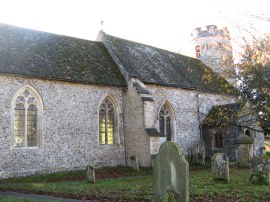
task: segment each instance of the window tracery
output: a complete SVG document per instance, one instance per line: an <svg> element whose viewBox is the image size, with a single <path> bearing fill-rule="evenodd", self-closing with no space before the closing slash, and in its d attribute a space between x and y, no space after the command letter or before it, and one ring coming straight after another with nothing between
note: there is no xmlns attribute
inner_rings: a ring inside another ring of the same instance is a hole
<svg viewBox="0 0 270 202"><path fill-rule="evenodd" d="M99 110L99 144L114 144L115 142L115 133L115 112L114 107L111 101L107 98L101 103Z"/></svg>
<svg viewBox="0 0 270 202"><path fill-rule="evenodd" d="M166 105L163 105L159 113L159 129L160 133L166 136L166 140L169 141L173 140L172 139L172 121L171 123L172 116L170 111Z"/></svg>
<svg viewBox="0 0 270 202"><path fill-rule="evenodd" d="M38 129L38 117L39 105L37 97L32 93L30 89L26 88L15 97L15 101L13 105L14 118L13 125L13 135L14 139L13 144L14 147L37 147L38 145L39 138Z"/></svg>

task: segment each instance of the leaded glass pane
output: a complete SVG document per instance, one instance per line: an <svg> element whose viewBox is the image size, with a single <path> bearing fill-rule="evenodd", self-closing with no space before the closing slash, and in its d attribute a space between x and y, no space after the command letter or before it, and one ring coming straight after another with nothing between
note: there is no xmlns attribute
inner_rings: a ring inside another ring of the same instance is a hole
<svg viewBox="0 0 270 202"><path fill-rule="evenodd" d="M112 110L111 109L108 113L108 144L114 144L114 114Z"/></svg>
<svg viewBox="0 0 270 202"><path fill-rule="evenodd" d="M102 103L100 107L99 118L99 140L100 144L114 144L114 129L115 131L114 124L114 108L112 103L107 99L105 99Z"/></svg>
<svg viewBox="0 0 270 202"><path fill-rule="evenodd" d="M28 106L27 115L27 146L29 147L33 147L38 145L37 134L37 110L36 106L32 104Z"/></svg>
<svg viewBox="0 0 270 202"><path fill-rule="evenodd" d="M163 116L160 116L159 119L159 130L162 135L166 134L164 132L164 127L165 129L164 124L164 120Z"/></svg>
<svg viewBox="0 0 270 202"><path fill-rule="evenodd" d="M105 110L100 110L99 115L99 143L102 144L106 144L106 120L105 116L106 118L106 114Z"/></svg>
<svg viewBox="0 0 270 202"><path fill-rule="evenodd" d="M172 129L171 118L171 114L169 110L165 104L161 109L159 115L159 130L161 134L166 136L166 140L169 141L171 141L172 132L170 131L172 131L171 127Z"/></svg>
<svg viewBox="0 0 270 202"><path fill-rule="evenodd" d="M169 115L166 119L166 131L167 141L171 141L171 127L170 118Z"/></svg>
<svg viewBox="0 0 270 202"><path fill-rule="evenodd" d="M21 103L17 104L16 105L14 111L14 146L17 147L21 147L25 146L25 112L24 105Z"/></svg>
<svg viewBox="0 0 270 202"><path fill-rule="evenodd" d="M14 146L17 147L33 147L38 146L38 108L37 99L34 95L29 89L25 89L25 90L21 92L18 96L15 101L14 112Z"/></svg>
<svg viewBox="0 0 270 202"><path fill-rule="evenodd" d="M27 98L30 94L29 90L27 88L22 94L23 96Z"/></svg>

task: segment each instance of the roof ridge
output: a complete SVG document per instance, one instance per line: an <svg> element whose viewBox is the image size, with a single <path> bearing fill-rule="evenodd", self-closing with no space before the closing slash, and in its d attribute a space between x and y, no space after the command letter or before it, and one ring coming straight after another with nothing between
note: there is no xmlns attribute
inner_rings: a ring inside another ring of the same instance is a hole
<svg viewBox="0 0 270 202"><path fill-rule="evenodd" d="M235 93L235 89L223 78L202 62L201 60L159 48L126 39L123 39L115 36L109 35L103 32L104 37L105 37L113 50L118 57L119 61L122 61L123 65L131 77L141 78L142 82L156 84L189 88L207 91L230 94Z"/></svg>
<svg viewBox="0 0 270 202"><path fill-rule="evenodd" d="M81 38L73 36L61 34L51 32L47 31L39 30L33 28L23 27L15 25L12 25L4 23L0 23L0 27L4 26L7 27L17 29L28 31L35 32L37 33L50 35L62 37L66 37L72 39L80 40L85 41L97 43L101 43L101 44L103 43L95 40L90 40L85 38Z"/></svg>
<svg viewBox="0 0 270 202"><path fill-rule="evenodd" d="M141 43L143 42L138 42L131 40L118 37L113 35L107 34L104 32L102 33L107 36L116 38L122 40L129 41L127 42L135 43L137 44L146 46L156 49L170 53L185 57L185 58L189 58L193 60L197 60L201 62L202 61L197 58L181 54L181 53L174 52L169 50L160 48L152 45Z"/></svg>

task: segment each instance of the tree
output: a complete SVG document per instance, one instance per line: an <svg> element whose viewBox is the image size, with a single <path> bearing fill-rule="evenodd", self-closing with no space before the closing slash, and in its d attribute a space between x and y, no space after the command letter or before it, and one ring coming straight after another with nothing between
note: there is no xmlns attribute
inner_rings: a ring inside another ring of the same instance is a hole
<svg viewBox="0 0 270 202"><path fill-rule="evenodd" d="M214 107L205 120L204 123L212 125L212 124L221 126L230 125L238 126L252 130L255 130L263 132L270 132L270 37L266 36L261 38L257 38L253 36L253 40L250 42L244 41L246 42L243 46L240 62L236 65L238 84L236 87L239 93L239 103ZM229 85L223 85L224 91L229 91ZM257 126L259 127L252 127Z"/></svg>
<svg viewBox="0 0 270 202"><path fill-rule="evenodd" d="M242 103L242 106L248 107L251 114L248 116L254 116L253 121L255 121L258 126L269 132L270 130L270 39L269 35L259 39L254 37L251 43L247 43L244 47L241 61L238 66L239 74L238 73L240 83L239 87L240 95L240 99Z"/></svg>

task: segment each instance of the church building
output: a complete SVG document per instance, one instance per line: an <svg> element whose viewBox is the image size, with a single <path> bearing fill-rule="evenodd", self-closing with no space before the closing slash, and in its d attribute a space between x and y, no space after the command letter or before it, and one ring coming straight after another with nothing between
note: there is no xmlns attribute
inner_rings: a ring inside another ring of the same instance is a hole
<svg viewBox="0 0 270 202"><path fill-rule="evenodd" d="M165 141L174 141L182 148L184 153L188 154L191 149L204 142L201 127L204 119L214 107L237 103L238 97L234 87L199 59L189 57L143 44L123 39L100 32L96 41L92 41L0 24L0 178L3 178L33 174L85 168L89 164L95 167L123 165L130 165L130 157L136 157L140 166L151 166L151 159L158 151L160 144ZM256 144L253 151L264 145L263 134L258 134L254 136ZM214 141L210 144L206 144L208 151L216 146ZM226 151L226 144L219 144ZM221 139L227 135L222 133ZM234 149L232 144L229 149ZM197 44L196 49L200 48Z"/></svg>

